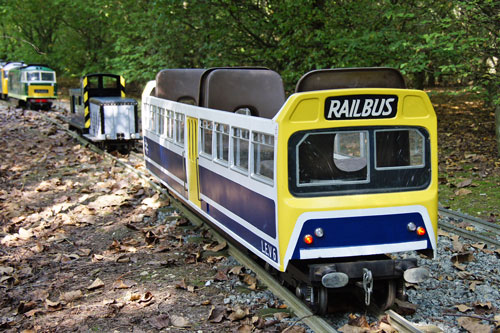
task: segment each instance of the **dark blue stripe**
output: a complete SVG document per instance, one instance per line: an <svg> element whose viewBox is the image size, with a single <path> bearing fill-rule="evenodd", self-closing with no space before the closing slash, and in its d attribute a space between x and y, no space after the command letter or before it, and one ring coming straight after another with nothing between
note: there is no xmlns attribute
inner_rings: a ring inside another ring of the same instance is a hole
<svg viewBox="0 0 500 333"><path fill-rule="evenodd" d="M148 148L146 156L150 158L159 165L160 165L174 175L184 182L186 181L186 177L184 163L184 158L180 155L164 147L152 140L146 137L144 137L145 142Z"/></svg>
<svg viewBox="0 0 500 333"><path fill-rule="evenodd" d="M200 192L212 200L248 222L271 237L276 238L275 204L274 201L242 186L205 168L200 166L199 170L200 174Z"/></svg>
<svg viewBox="0 0 500 333"><path fill-rule="evenodd" d="M254 247L259 251L264 254L272 260L278 263L278 260L276 248L261 238L221 212L211 206L209 208L206 204L201 207L210 214L209 215L215 219L220 223L242 238Z"/></svg>
<svg viewBox="0 0 500 333"><path fill-rule="evenodd" d="M407 225L411 222L415 223L417 227L425 227L424 221L419 213L406 213L401 214L374 216L331 218L309 220L304 223L298 242L293 255L291 259L300 259L299 251L302 249L310 249L374 245L378 245L389 244L427 240L427 248L432 248L428 234L422 237L418 236L415 232L411 232L407 230ZM303 242L303 237L308 234L313 235L314 239L313 245L308 245ZM324 231L324 237L321 238L314 236L314 231L320 226Z"/></svg>
<svg viewBox="0 0 500 333"><path fill-rule="evenodd" d="M146 168L155 175L170 186L179 193L186 198L187 198L187 192L182 184L180 184L158 168L151 163L147 161L146 162Z"/></svg>

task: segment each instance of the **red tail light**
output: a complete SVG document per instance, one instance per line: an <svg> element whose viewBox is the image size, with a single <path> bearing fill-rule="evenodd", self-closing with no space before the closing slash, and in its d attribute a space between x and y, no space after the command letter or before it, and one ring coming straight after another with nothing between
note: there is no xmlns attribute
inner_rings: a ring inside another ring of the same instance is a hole
<svg viewBox="0 0 500 333"><path fill-rule="evenodd" d="M308 234L305 236L304 237L304 242L309 245L313 243L314 239L312 235Z"/></svg>

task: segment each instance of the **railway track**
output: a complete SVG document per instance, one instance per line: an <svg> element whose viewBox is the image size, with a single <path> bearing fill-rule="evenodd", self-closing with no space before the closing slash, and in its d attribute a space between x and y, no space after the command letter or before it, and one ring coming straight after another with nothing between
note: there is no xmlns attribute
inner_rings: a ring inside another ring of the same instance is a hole
<svg viewBox="0 0 500 333"><path fill-rule="evenodd" d="M440 228L446 231L452 232L466 238L486 243L486 244L500 248L500 225L482 220L465 214L446 209L442 207L439 207L439 213L441 217L445 217L457 223L447 222L441 219L439 223ZM464 223L470 228L464 228L458 225Z"/></svg>
<svg viewBox="0 0 500 333"><path fill-rule="evenodd" d="M46 115L39 113L44 119L52 123L80 142L84 146L99 154L103 155L129 170L148 182L154 190L168 198L172 206L180 211L182 215L196 225L203 225L208 228L215 239L221 242L225 240L229 248L229 254L240 263L254 272L257 276L272 292L289 306L298 319L297 321L301 321L315 332L337 332L328 321L321 317L314 314L309 307L287 288L280 283L267 271L250 257L231 244L219 233L205 223L202 219L192 212L168 192L166 188L153 181L151 177L128 163L123 158L119 158L101 149L82 137L66 128L62 123ZM385 315L389 316L392 325L399 333L418 333L423 331L392 310L376 313L379 318ZM135 152L129 152L135 161L140 161L142 156ZM60 120L65 121L65 117L59 115L55 115Z"/></svg>

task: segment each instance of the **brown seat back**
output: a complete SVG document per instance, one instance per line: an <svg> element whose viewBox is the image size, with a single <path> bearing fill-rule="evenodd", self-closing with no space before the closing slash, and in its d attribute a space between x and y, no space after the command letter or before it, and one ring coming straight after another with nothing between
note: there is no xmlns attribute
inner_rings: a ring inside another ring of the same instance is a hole
<svg viewBox="0 0 500 333"><path fill-rule="evenodd" d="M398 70L391 68L346 68L344 69L326 69L316 70L306 73L297 83L295 92L300 92L335 89L356 88L406 88L404 78Z"/></svg>
<svg viewBox="0 0 500 333"><path fill-rule="evenodd" d="M199 105L200 80L206 70L207 69L164 69L159 72L156 77L156 97L162 98L178 102L182 102L195 105Z"/></svg>
<svg viewBox="0 0 500 333"><path fill-rule="evenodd" d="M248 108L253 116L257 116L272 119L284 103L285 99L285 95L282 80L279 74L269 69L257 68L215 68L206 74L202 80L201 95L200 105L205 107L232 112L242 109Z"/></svg>

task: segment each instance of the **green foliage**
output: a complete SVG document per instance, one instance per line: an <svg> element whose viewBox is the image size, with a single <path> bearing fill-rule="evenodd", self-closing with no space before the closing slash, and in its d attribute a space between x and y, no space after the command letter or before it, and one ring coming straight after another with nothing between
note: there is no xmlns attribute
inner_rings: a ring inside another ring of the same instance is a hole
<svg viewBox="0 0 500 333"><path fill-rule="evenodd" d="M154 78L159 69L170 67L251 66L264 66L278 71L284 79L287 91L291 92L301 75L312 69L339 67L387 66L399 68L409 80L409 85L419 88L436 84L446 85L469 84L481 89L490 102L498 101L500 5L496 0L412 0L408 1L386 0L377 1L365 0L351 1L335 0L208 0L204 1L142 0L94 0L80 1L58 0L5 0L0 3L0 58L4 60L22 60L26 62L45 62L57 70L60 76L77 77L89 72L113 72L124 75L129 83L141 85Z"/></svg>

